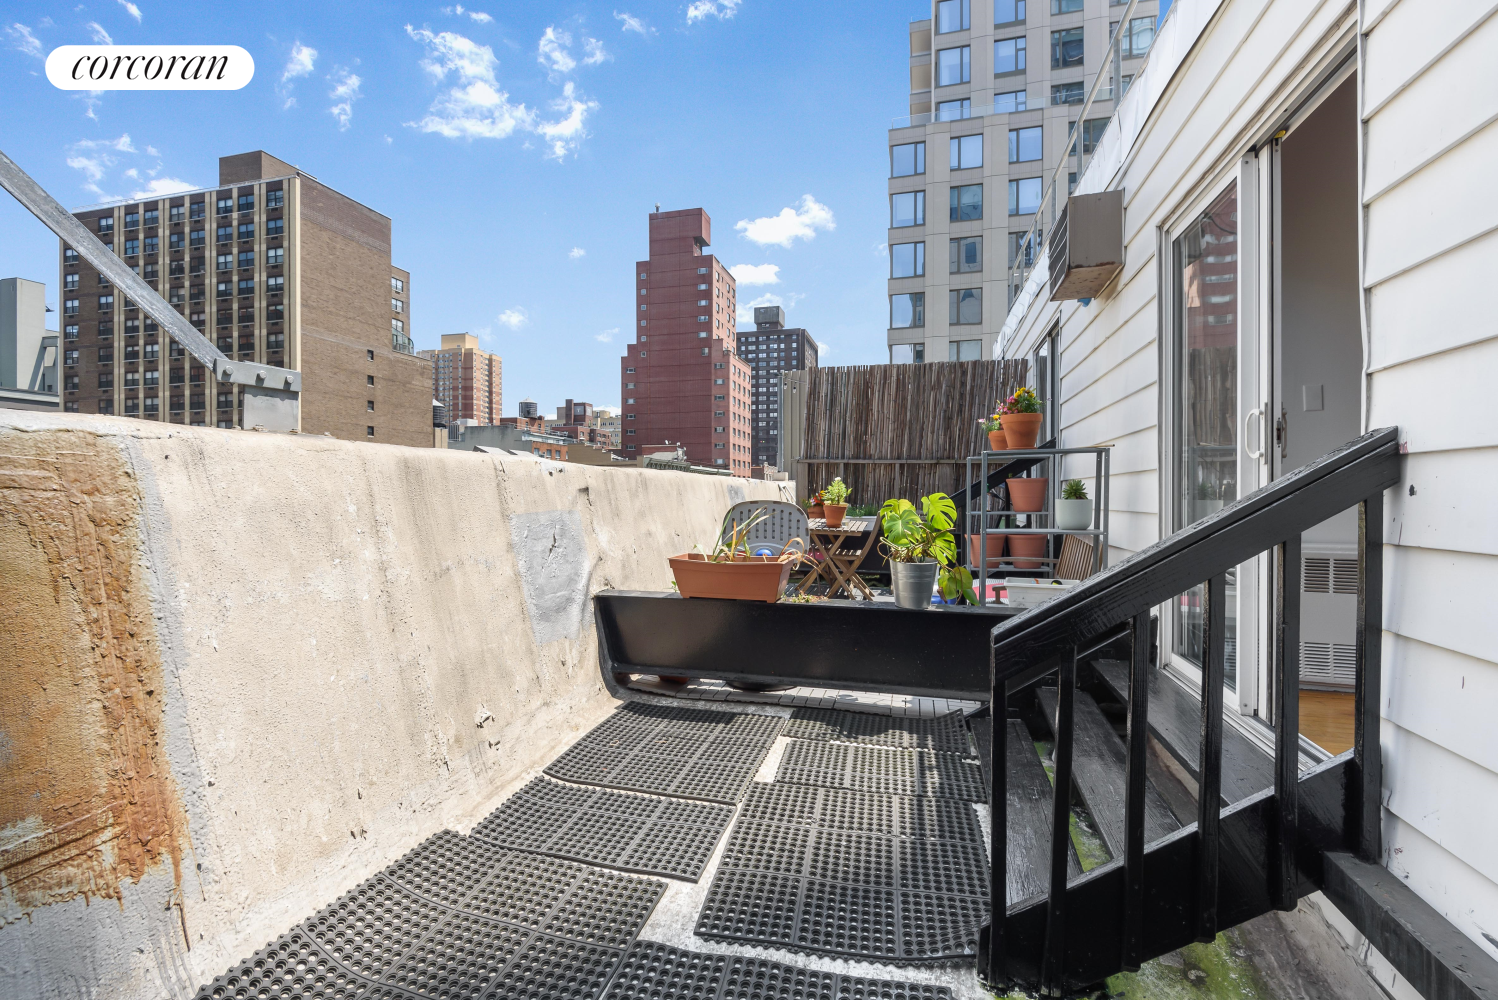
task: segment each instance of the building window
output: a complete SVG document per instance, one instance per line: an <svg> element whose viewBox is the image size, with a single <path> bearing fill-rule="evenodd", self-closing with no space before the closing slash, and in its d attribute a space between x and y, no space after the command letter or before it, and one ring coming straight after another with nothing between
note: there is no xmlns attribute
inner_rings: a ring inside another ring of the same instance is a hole
<svg viewBox="0 0 1498 1000"><path fill-rule="evenodd" d="M124 254L127 256L136 256L139 252L140 240L132 238L124 240Z"/></svg>
<svg viewBox="0 0 1498 1000"><path fill-rule="evenodd" d="M913 243L895 244L890 247L891 278L922 276L925 272L924 267L925 245L923 241Z"/></svg>
<svg viewBox="0 0 1498 1000"><path fill-rule="evenodd" d="M977 288L971 289L954 289L949 291L949 323L955 325L982 324L982 290Z"/></svg>
<svg viewBox="0 0 1498 1000"><path fill-rule="evenodd" d="M74 340L78 339L79 333L79 327L77 323L64 325L64 338L67 340Z"/></svg>
<svg viewBox="0 0 1498 1000"><path fill-rule="evenodd" d="M891 176L895 177L925 174L925 142L901 144L891 147Z"/></svg>
<svg viewBox="0 0 1498 1000"><path fill-rule="evenodd" d="M79 261L79 256L76 250L72 248L66 248L63 252L63 259L65 264L72 265L76 265Z"/></svg>
<svg viewBox="0 0 1498 1000"><path fill-rule="evenodd" d="M64 350L64 366L70 366L77 365L79 361L79 351L76 349Z"/></svg>
<svg viewBox="0 0 1498 1000"><path fill-rule="evenodd" d="M716 378L718 379L714 379L714 384L721 385L725 384L725 380L721 378Z"/></svg>
<svg viewBox="0 0 1498 1000"><path fill-rule="evenodd" d="M391 299L391 308L393 312L399 313L403 313L404 307L403 301L399 299Z"/></svg>
<svg viewBox="0 0 1498 1000"><path fill-rule="evenodd" d="M1008 157L1010 163L1033 161L1041 159L1042 153L1042 126L1035 126L1021 129L1011 129L1008 134Z"/></svg>
<svg viewBox="0 0 1498 1000"><path fill-rule="evenodd" d="M140 217L138 212L134 211L127 211L124 217L124 228L130 230L139 228Z"/></svg>
<svg viewBox="0 0 1498 1000"><path fill-rule="evenodd" d="M723 401L725 398L725 396L720 394L713 397L714 401Z"/></svg>
<svg viewBox="0 0 1498 1000"><path fill-rule="evenodd" d="M148 236L144 238L144 245L143 249L146 254L154 254L159 252L159 237L155 236Z"/></svg>
<svg viewBox="0 0 1498 1000"><path fill-rule="evenodd" d="M1027 107L1026 100L1026 94L1024 90L996 93L994 97L994 113L1007 113L1025 111Z"/></svg>
<svg viewBox="0 0 1498 1000"><path fill-rule="evenodd" d="M1146 55L1153 41L1156 25L1156 19L1153 15L1131 19L1120 43L1121 58L1140 58ZM1110 38L1117 32L1118 24L1111 21L1109 30Z"/></svg>
<svg viewBox="0 0 1498 1000"><path fill-rule="evenodd" d="M238 238L241 240L253 240L255 229L254 223L250 222L248 223L241 223L238 228Z"/></svg>
<svg viewBox="0 0 1498 1000"><path fill-rule="evenodd" d="M107 294L98 296L98 308L101 310L112 309L115 297L111 294Z"/></svg>
<svg viewBox="0 0 1498 1000"><path fill-rule="evenodd" d="M938 34L970 29L970 0L938 0L937 7L936 30Z"/></svg>
<svg viewBox="0 0 1498 1000"><path fill-rule="evenodd" d="M64 301L63 309L65 315L74 315L78 313L79 309L79 299L68 299Z"/></svg>
<svg viewBox="0 0 1498 1000"><path fill-rule="evenodd" d="M112 233L114 228L114 217L111 215L100 217L97 221L97 229L99 233Z"/></svg>
<svg viewBox="0 0 1498 1000"><path fill-rule="evenodd" d="M924 292L898 294L890 296L890 328L924 327Z"/></svg>
<svg viewBox="0 0 1498 1000"><path fill-rule="evenodd" d="M948 121L968 119L971 115L971 101L968 97L964 99L941 102L937 103L937 121Z"/></svg>
<svg viewBox="0 0 1498 1000"><path fill-rule="evenodd" d="M974 361L981 360L981 354L982 340L948 341L948 361Z"/></svg>
<svg viewBox="0 0 1498 1000"><path fill-rule="evenodd" d="M1051 68L1056 69L1083 65L1083 28L1077 27L1051 32Z"/></svg>
<svg viewBox="0 0 1498 1000"><path fill-rule="evenodd" d="M253 251L241 251L238 256L238 266L243 269L253 269L255 265L255 256Z"/></svg>
<svg viewBox="0 0 1498 1000"><path fill-rule="evenodd" d="M160 352L160 343L148 343L143 346L143 354L144 360L158 360Z"/></svg>
<svg viewBox="0 0 1498 1000"><path fill-rule="evenodd" d="M266 237L275 237L284 234L284 220L280 218L266 220L265 231ZM241 238L245 238L243 232L241 232ZM252 230L251 235L254 235Z"/></svg>
<svg viewBox="0 0 1498 1000"><path fill-rule="evenodd" d="M950 138L950 169L968 169L983 166L983 138L982 134Z"/></svg>
<svg viewBox="0 0 1498 1000"><path fill-rule="evenodd" d="M196 247L203 246L205 242L205 232L202 230L193 230L190 234L190 242L191 246Z"/></svg>
<svg viewBox="0 0 1498 1000"><path fill-rule="evenodd" d="M233 268L233 254L225 254L218 254L216 257L216 270L228 270Z"/></svg>
<svg viewBox="0 0 1498 1000"><path fill-rule="evenodd" d="M1021 37L997 40L994 44L994 72L996 76L1012 73L1024 72L1026 68L1026 37Z"/></svg>
<svg viewBox="0 0 1498 1000"><path fill-rule="evenodd" d="M225 225L216 227L216 241L220 243L232 242L233 230L232 226Z"/></svg>
<svg viewBox="0 0 1498 1000"><path fill-rule="evenodd" d="M1042 178L1037 177L1009 181L1008 204L1009 216L1033 214L1038 209L1043 191Z"/></svg>
<svg viewBox="0 0 1498 1000"><path fill-rule="evenodd" d="M143 385L146 387L158 387L160 381L159 377L160 373L159 370L148 370L143 373Z"/></svg>
<svg viewBox="0 0 1498 1000"><path fill-rule="evenodd" d="M949 273L982 272L982 237L967 237L949 240Z"/></svg>
<svg viewBox="0 0 1498 1000"><path fill-rule="evenodd" d="M232 283L229 281L219 281L216 285L216 296L219 298L225 298L232 297Z"/></svg>
<svg viewBox="0 0 1498 1000"><path fill-rule="evenodd" d="M369 437L375 437L375 430L374 426L366 426L366 435Z"/></svg>
<svg viewBox="0 0 1498 1000"><path fill-rule="evenodd" d="M271 209L283 207L284 201L284 191L280 189L265 192L265 198L266 208Z"/></svg>
<svg viewBox="0 0 1498 1000"><path fill-rule="evenodd" d="M1084 82L1078 81L1074 82L1052 85L1050 103L1054 105L1070 105L1083 103L1085 96Z"/></svg>
<svg viewBox="0 0 1498 1000"><path fill-rule="evenodd" d="M64 290L74 291L78 289L80 279L78 273L71 273L64 276Z"/></svg>
<svg viewBox="0 0 1498 1000"><path fill-rule="evenodd" d="M1069 13L1080 12L1083 10L1083 0L1051 0L1051 11L1052 15L1057 15Z"/></svg>
<svg viewBox="0 0 1498 1000"><path fill-rule="evenodd" d="M1026 233L1013 232L1008 234L1008 267L1013 270L1019 259L1022 247L1024 251L1023 266L1028 267L1033 266L1038 238L1025 242Z"/></svg>
<svg viewBox="0 0 1498 1000"><path fill-rule="evenodd" d="M626 405L633 405L637 401L632 397L625 400Z"/></svg>
<svg viewBox="0 0 1498 1000"><path fill-rule="evenodd" d="M404 284L403 280L397 277L391 277L390 281L392 290L398 293L402 293L404 290Z"/></svg>
<svg viewBox="0 0 1498 1000"><path fill-rule="evenodd" d="M367 360L371 362L375 360L375 353L373 349L367 349Z"/></svg>
<svg viewBox="0 0 1498 1000"><path fill-rule="evenodd" d="M205 217L205 202L198 201L190 204L190 219L200 219Z"/></svg>
<svg viewBox="0 0 1498 1000"><path fill-rule="evenodd" d="M891 195L891 228L899 228L924 224L924 191L916 191Z"/></svg>
<svg viewBox="0 0 1498 1000"><path fill-rule="evenodd" d="M254 292L254 279L241 279L238 283L238 294L241 296L253 296Z"/></svg>
<svg viewBox="0 0 1498 1000"><path fill-rule="evenodd" d="M169 218L172 223L178 223L183 221L185 217L185 206L171 206L169 210Z"/></svg>
<svg viewBox="0 0 1498 1000"><path fill-rule="evenodd" d="M1107 129L1110 119L1106 118L1088 119L1082 123L1082 147L1084 155L1090 155ZM1077 123L1073 122L1069 126L1069 133L1072 137L1071 148L1068 155L1075 156L1077 152L1076 133Z"/></svg>
<svg viewBox="0 0 1498 1000"><path fill-rule="evenodd" d="M169 248L173 250L183 250L185 245L184 238L184 234L179 232L174 232L169 235Z"/></svg>
<svg viewBox="0 0 1498 1000"><path fill-rule="evenodd" d="M113 389L113 372L102 372L98 374L98 388L103 389Z"/></svg>
<svg viewBox="0 0 1498 1000"><path fill-rule="evenodd" d="M983 216L983 188L981 184L954 186L949 189L949 222L981 220Z"/></svg>
<svg viewBox="0 0 1498 1000"><path fill-rule="evenodd" d="M959 47L941 50L937 54L937 86L946 86L970 82L970 46Z"/></svg>

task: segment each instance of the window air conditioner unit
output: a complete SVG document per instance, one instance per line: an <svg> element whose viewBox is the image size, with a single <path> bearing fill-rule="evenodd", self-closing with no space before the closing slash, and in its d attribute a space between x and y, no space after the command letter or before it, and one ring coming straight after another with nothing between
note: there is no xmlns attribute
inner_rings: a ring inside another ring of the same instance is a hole
<svg viewBox="0 0 1498 1000"><path fill-rule="evenodd" d="M1124 257L1123 230L1123 191L1117 190L1092 194L1072 195L1051 233L1048 244L1051 301L1059 301L1092 298L1108 284L1122 269Z"/></svg>

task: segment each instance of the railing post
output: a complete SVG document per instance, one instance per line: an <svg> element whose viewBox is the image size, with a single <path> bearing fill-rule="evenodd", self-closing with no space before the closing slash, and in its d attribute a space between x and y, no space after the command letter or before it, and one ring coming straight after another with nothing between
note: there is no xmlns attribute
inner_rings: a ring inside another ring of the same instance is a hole
<svg viewBox="0 0 1498 1000"><path fill-rule="evenodd" d="M1383 494L1380 490L1360 502L1358 535L1359 585L1356 638L1357 670L1356 678L1354 751L1356 808L1353 815L1355 851L1364 861L1379 863L1381 851L1381 792L1382 780L1380 736L1381 688Z"/></svg>
<svg viewBox="0 0 1498 1000"><path fill-rule="evenodd" d="M1056 739L1053 752L1054 768L1053 807L1050 860L1050 876L1045 933L1041 972L1041 992L1061 996L1065 991L1064 983L1066 948L1066 896L1070 839L1070 797L1072 770L1074 695L1078 647L1074 644L1058 669L1057 708L1053 731Z"/></svg>
<svg viewBox="0 0 1498 1000"><path fill-rule="evenodd" d="M990 813L990 920L986 966L982 971L987 985L998 993L1007 990L1008 982L1004 929L1007 906L1007 748L1008 739L1007 696L1003 680L993 685L990 702L992 737Z"/></svg>
<svg viewBox="0 0 1498 1000"><path fill-rule="evenodd" d="M1121 952L1121 965L1125 971L1137 971L1141 963L1144 891L1143 876L1145 837L1145 810L1148 698L1148 676L1152 651L1151 616L1147 610L1136 615L1132 621L1126 744L1127 760L1126 778L1123 933Z"/></svg>
<svg viewBox="0 0 1498 1000"><path fill-rule="evenodd" d="M1199 750L1197 860L1196 941L1213 942L1217 931L1219 832L1221 805L1221 752L1223 717L1223 690L1225 666L1225 574L1220 573L1208 579L1205 590L1205 628L1201 697L1201 720Z"/></svg>
<svg viewBox="0 0 1498 1000"><path fill-rule="evenodd" d="M1275 704L1275 774L1276 820L1274 851L1271 867L1270 897L1279 910L1294 911L1298 902L1298 869L1296 858L1298 814L1299 708L1301 612L1302 538L1296 533L1278 547L1276 593Z"/></svg>

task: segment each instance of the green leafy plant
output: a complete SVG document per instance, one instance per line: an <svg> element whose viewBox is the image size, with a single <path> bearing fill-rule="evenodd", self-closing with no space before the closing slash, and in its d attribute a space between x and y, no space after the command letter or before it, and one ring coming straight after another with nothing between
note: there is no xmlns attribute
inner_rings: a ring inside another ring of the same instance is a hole
<svg viewBox="0 0 1498 1000"><path fill-rule="evenodd" d="M1034 391L1028 387L1020 387L1006 402L1000 411L1004 413L1042 413L1042 405Z"/></svg>
<svg viewBox="0 0 1498 1000"><path fill-rule="evenodd" d="M836 477L822 492L823 502L827 504L840 505L846 504L850 490L840 477Z"/></svg>
<svg viewBox="0 0 1498 1000"><path fill-rule="evenodd" d="M1073 500L1084 500L1089 499L1087 493L1084 481L1080 479L1070 479L1065 482L1062 493L1062 499Z"/></svg>
<svg viewBox="0 0 1498 1000"><path fill-rule="evenodd" d="M938 584L944 597L950 599L960 596L975 606L977 602L970 572L966 568L956 565L956 543L951 530L956 518L955 502L947 494L935 493L921 499L919 509L907 499L889 499L880 509L883 534L880 544L890 561L908 563L934 561L939 564Z"/></svg>
<svg viewBox="0 0 1498 1000"><path fill-rule="evenodd" d="M879 509L876 505L869 504L867 505L850 505L846 514L851 517L866 517L875 515Z"/></svg>
<svg viewBox="0 0 1498 1000"><path fill-rule="evenodd" d="M1001 430L1001 422L1002 412L996 412L982 422L982 428L985 433L995 432Z"/></svg>

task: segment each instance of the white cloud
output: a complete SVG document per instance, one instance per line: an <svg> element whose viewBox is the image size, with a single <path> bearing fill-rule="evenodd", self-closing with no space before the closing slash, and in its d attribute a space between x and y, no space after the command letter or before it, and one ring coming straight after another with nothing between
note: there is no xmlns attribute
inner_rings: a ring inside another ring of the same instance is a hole
<svg viewBox="0 0 1498 1000"><path fill-rule="evenodd" d="M309 75L313 70L318 55L318 51L297 41L293 46L280 81L284 83L292 79Z"/></svg>
<svg viewBox="0 0 1498 1000"><path fill-rule="evenodd" d="M10 40L14 48L26 54L40 59L43 57L42 44L25 24L15 23L4 29L6 35Z"/></svg>
<svg viewBox="0 0 1498 1000"><path fill-rule="evenodd" d="M96 182L103 177L106 169L113 161L107 157L99 156L94 157L72 156L67 158L65 162L71 168L82 171L89 182Z"/></svg>
<svg viewBox="0 0 1498 1000"><path fill-rule="evenodd" d="M830 209L808 194L803 196L797 208L784 208L778 215L751 220L740 220L735 227L748 239L760 245L777 245L788 248L796 238L812 240L817 230L835 230L835 220Z"/></svg>
<svg viewBox="0 0 1498 1000"><path fill-rule="evenodd" d="M611 57L604 50L602 41L592 38L584 38L585 57L583 61L583 65L599 65Z"/></svg>
<svg viewBox="0 0 1498 1000"><path fill-rule="evenodd" d="M149 181L144 188L133 191L129 197L133 199L158 198L196 189L197 185L175 178L164 178L158 177Z"/></svg>
<svg viewBox="0 0 1498 1000"><path fill-rule="evenodd" d="M99 23L90 21L85 26L89 31L94 43L102 45L112 45L113 41L111 37Z"/></svg>
<svg viewBox="0 0 1498 1000"><path fill-rule="evenodd" d="M886 256L888 251L887 243L880 242L872 245L872 251L875 255Z"/></svg>
<svg viewBox="0 0 1498 1000"><path fill-rule="evenodd" d="M119 4L131 15L138 24L142 21L142 13L139 7L134 3L129 0L118 0Z"/></svg>
<svg viewBox="0 0 1498 1000"><path fill-rule="evenodd" d="M648 29L641 19L633 16L626 12L622 13L615 10L612 15L621 22L621 30L626 32L632 31L644 36L648 34Z"/></svg>
<svg viewBox="0 0 1498 1000"><path fill-rule="evenodd" d="M328 77L333 83L333 87L328 96L336 102L329 108L330 113L338 120L340 130L346 130L350 127L352 114L352 105L360 96L361 78L340 66Z"/></svg>
<svg viewBox="0 0 1498 1000"><path fill-rule="evenodd" d="M497 322L513 331L517 330L528 322L528 315L526 310L520 306L502 311L496 318Z"/></svg>
<svg viewBox="0 0 1498 1000"><path fill-rule="evenodd" d="M383 136L384 140L387 144L393 144L393 138L387 134Z"/></svg>
<svg viewBox="0 0 1498 1000"><path fill-rule="evenodd" d="M729 269L737 284L741 286L767 285L778 284L779 280L778 276L779 266L771 264L754 265L748 264L739 264L733 266Z"/></svg>
<svg viewBox="0 0 1498 1000"><path fill-rule="evenodd" d="M742 0L695 0L689 6L687 12L687 20L689 24L695 21L704 19L710 16L723 20L731 19L734 15Z"/></svg>
<svg viewBox="0 0 1498 1000"><path fill-rule="evenodd" d="M830 353L832 349L830 345L824 342L816 341L819 359Z"/></svg>
<svg viewBox="0 0 1498 1000"><path fill-rule="evenodd" d="M569 80L564 87L563 96L551 104L554 109L567 112L566 117L555 122L542 122L534 130L549 143L547 157L563 160L569 152L574 153L587 134L584 125L586 115L599 106L595 102L579 100L576 95L574 84Z"/></svg>
<svg viewBox="0 0 1498 1000"><path fill-rule="evenodd" d="M559 32L552 26L548 26L538 44L538 62L553 73L568 73L577 66L576 61L566 49L572 44L570 35L566 31Z"/></svg>
<svg viewBox="0 0 1498 1000"><path fill-rule="evenodd" d="M614 336L620 332L618 327L605 330L595 335L595 340L603 343L607 343L611 342Z"/></svg>
<svg viewBox="0 0 1498 1000"><path fill-rule="evenodd" d="M577 247L573 247L569 252L568 257L575 260L580 258L586 256L586 252L583 248Z"/></svg>
<svg viewBox="0 0 1498 1000"><path fill-rule="evenodd" d="M487 13L478 11L468 10L461 5L457 5L454 7L448 7L442 8L443 13L461 16L465 15L477 23L490 23L494 20L492 16Z"/></svg>

